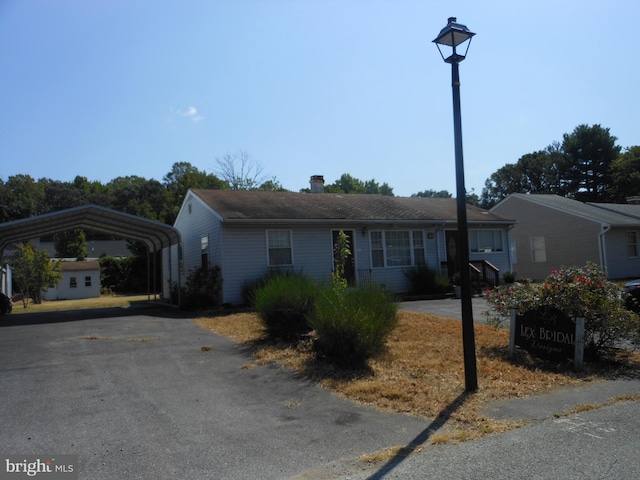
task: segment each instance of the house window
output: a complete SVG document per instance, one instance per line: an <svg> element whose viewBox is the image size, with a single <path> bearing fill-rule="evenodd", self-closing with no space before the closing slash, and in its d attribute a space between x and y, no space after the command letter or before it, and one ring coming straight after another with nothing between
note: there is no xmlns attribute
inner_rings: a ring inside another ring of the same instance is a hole
<svg viewBox="0 0 640 480"><path fill-rule="evenodd" d="M85 287L91 287L92 283L92 279L91 276L85 276Z"/></svg>
<svg viewBox="0 0 640 480"><path fill-rule="evenodd" d="M477 229L469 229L469 246L471 252L503 252L502 230Z"/></svg>
<svg viewBox="0 0 640 480"><path fill-rule="evenodd" d="M542 263L547 261L546 250L545 237L541 236L537 236L535 237L531 237L532 261L534 263Z"/></svg>
<svg viewBox="0 0 640 480"><path fill-rule="evenodd" d="M638 231L627 231L627 252L629 257L639 257Z"/></svg>
<svg viewBox="0 0 640 480"><path fill-rule="evenodd" d="M291 231L287 230L267 230L268 264L270 266L277 266L292 265L292 250Z"/></svg>
<svg viewBox="0 0 640 480"><path fill-rule="evenodd" d="M422 265L426 264L426 260L424 248L424 236L422 231L372 231L370 238L372 261L373 268L399 266Z"/></svg>
<svg viewBox="0 0 640 480"><path fill-rule="evenodd" d="M208 269L209 264L208 257L208 246L209 240L208 236L205 236L201 237L201 265L203 269Z"/></svg>
<svg viewBox="0 0 640 480"><path fill-rule="evenodd" d="M70 277L70 285L69 283L70 288L77 288L77 281L76 277Z"/></svg>

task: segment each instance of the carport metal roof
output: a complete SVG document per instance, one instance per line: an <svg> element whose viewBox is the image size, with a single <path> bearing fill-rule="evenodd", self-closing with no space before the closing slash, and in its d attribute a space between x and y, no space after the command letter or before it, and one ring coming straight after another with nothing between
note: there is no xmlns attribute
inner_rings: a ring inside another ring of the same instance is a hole
<svg viewBox="0 0 640 480"><path fill-rule="evenodd" d="M151 252L180 243L180 234L174 227L159 222L128 214L97 205L87 205L0 224L0 252L9 245L16 242L56 233L75 228L81 228L109 234L127 239L143 242Z"/></svg>

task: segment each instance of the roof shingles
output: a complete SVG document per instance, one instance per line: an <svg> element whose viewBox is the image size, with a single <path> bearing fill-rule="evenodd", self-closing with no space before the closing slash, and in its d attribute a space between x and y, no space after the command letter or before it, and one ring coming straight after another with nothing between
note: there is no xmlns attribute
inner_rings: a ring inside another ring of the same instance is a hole
<svg viewBox="0 0 640 480"><path fill-rule="evenodd" d="M194 193L225 220L305 220L400 221L456 221L456 199L444 198L395 197L379 195L357 194L335 194L327 193L317 194L305 193L193 189ZM467 206L468 222L492 222L509 223L509 220L474 206Z"/></svg>

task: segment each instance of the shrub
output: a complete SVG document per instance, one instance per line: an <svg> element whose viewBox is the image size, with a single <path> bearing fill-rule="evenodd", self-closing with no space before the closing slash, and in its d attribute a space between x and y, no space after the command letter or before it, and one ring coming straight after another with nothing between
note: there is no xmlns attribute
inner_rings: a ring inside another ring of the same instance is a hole
<svg viewBox="0 0 640 480"><path fill-rule="evenodd" d="M514 283L515 281L515 273L510 271L506 271L503 276L505 283L510 284Z"/></svg>
<svg viewBox="0 0 640 480"><path fill-rule="evenodd" d="M186 280L186 287L180 291L181 299L180 307L185 309L196 308L205 308L220 305L221 301L222 281L221 270L219 266L215 266L211 268L200 267L190 272ZM171 294L177 295L177 291Z"/></svg>
<svg viewBox="0 0 640 480"><path fill-rule="evenodd" d="M347 290L335 285L324 287L316 298L315 307L309 316L309 322L315 331L316 337L314 345L317 355L337 365L357 368L363 366L367 359L383 351L387 337L397 324L397 307L393 299L383 289L375 287Z"/></svg>
<svg viewBox="0 0 640 480"><path fill-rule="evenodd" d="M317 291L317 284L307 277L299 274L295 275L277 276L267 281L265 285L255 290L255 308L269 336L286 340L298 338L311 330L307 321L307 317L311 312L314 302L314 298Z"/></svg>
<svg viewBox="0 0 640 480"><path fill-rule="evenodd" d="M509 318L511 308L515 308L522 312L543 306L554 306L571 318L585 317L585 353L589 356L597 356L600 349L614 346L618 342L626 341L640 345L640 317L624 308L624 301L616 284L607 280L601 267L591 262L582 267L572 267L555 270L540 284L516 284L498 287L485 293L485 297L492 309L487 314L489 324L499 325Z"/></svg>
<svg viewBox="0 0 640 480"><path fill-rule="evenodd" d="M252 281L246 282L242 288L242 297L246 305L255 306L255 296L257 291L267 285L272 280L277 278L286 277L300 278L304 274L289 270L269 269L263 276Z"/></svg>
<svg viewBox="0 0 640 480"><path fill-rule="evenodd" d="M418 294L436 294L445 293L449 287L449 283L448 279L436 271L429 268L426 266L416 266L404 271L405 276L409 281L411 285L411 293Z"/></svg>

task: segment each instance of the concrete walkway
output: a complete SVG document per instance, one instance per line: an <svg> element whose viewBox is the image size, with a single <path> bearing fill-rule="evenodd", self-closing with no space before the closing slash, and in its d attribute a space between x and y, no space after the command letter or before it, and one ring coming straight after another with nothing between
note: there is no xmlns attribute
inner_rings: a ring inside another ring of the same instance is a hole
<svg viewBox="0 0 640 480"><path fill-rule="evenodd" d="M455 319L461 320L462 316L461 311L461 299L447 298L446 299L407 301L399 303L399 309L415 312L432 314ZM472 306L474 322L479 323L486 323L486 317L481 313L488 310L487 303L485 299L481 297L472 297Z"/></svg>

